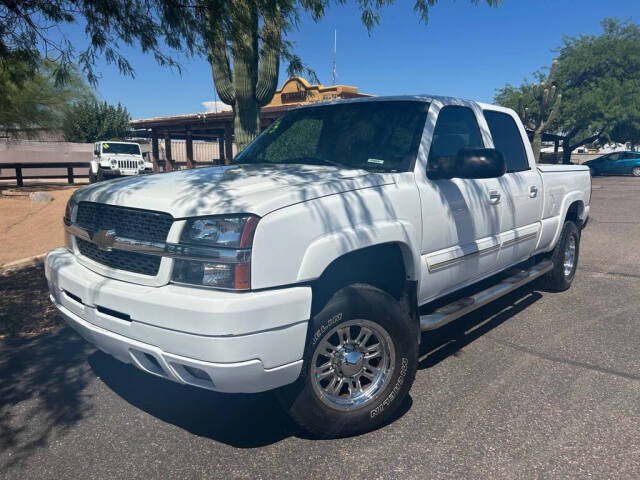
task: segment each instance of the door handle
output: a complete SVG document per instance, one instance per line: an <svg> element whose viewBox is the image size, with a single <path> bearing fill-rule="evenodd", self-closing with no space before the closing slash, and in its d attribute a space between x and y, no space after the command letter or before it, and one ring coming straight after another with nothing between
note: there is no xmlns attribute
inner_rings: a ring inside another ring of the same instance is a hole
<svg viewBox="0 0 640 480"><path fill-rule="evenodd" d="M497 204L500 202L501 198L501 194L496 190L490 190L489 193L489 202L492 204Z"/></svg>
<svg viewBox="0 0 640 480"><path fill-rule="evenodd" d="M530 186L530 190L529 194L530 198L534 198L537 197L538 189L536 186Z"/></svg>

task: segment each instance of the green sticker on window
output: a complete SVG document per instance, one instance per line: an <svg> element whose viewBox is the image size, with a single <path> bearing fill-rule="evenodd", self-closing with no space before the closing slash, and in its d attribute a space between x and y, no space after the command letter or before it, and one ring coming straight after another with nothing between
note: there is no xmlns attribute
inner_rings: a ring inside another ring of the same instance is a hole
<svg viewBox="0 0 640 480"><path fill-rule="evenodd" d="M108 143L103 143L103 150L106 150L110 148Z"/></svg>
<svg viewBox="0 0 640 480"><path fill-rule="evenodd" d="M372 163L381 165L384 164L384 160L372 158L370 158L366 161L369 163Z"/></svg>

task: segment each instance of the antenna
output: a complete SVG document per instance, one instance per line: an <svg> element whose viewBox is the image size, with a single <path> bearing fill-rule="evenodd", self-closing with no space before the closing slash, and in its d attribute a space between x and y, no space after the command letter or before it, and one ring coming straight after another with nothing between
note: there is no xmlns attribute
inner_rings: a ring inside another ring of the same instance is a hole
<svg viewBox="0 0 640 480"><path fill-rule="evenodd" d="M332 85L335 85L336 81L337 74L336 69L336 65L337 43L337 31L338 30L334 29L334 48L333 52L332 71Z"/></svg>

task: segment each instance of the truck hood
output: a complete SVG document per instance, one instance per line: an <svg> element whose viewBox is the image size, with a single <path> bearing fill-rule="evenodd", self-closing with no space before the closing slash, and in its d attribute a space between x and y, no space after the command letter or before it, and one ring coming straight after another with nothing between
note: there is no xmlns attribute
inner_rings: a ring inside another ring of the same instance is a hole
<svg viewBox="0 0 640 480"><path fill-rule="evenodd" d="M394 183L394 175L387 173L374 173L363 170L344 169L328 166L290 165L237 165L192 169L159 174L122 178L90 185L79 190L73 195L74 202L87 201L166 212L177 218L207 215L237 213L251 213L262 217L273 210L324 196L360 189Z"/></svg>

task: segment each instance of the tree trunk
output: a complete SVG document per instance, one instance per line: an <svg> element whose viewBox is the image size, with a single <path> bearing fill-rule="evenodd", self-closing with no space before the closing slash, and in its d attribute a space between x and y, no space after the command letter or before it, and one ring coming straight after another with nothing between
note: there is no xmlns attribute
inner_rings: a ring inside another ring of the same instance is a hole
<svg viewBox="0 0 640 480"><path fill-rule="evenodd" d="M573 149L572 148L570 144L570 138L565 137L563 140L563 159L562 163L565 164L570 164L571 162L571 154Z"/></svg>
<svg viewBox="0 0 640 480"><path fill-rule="evenodd" d="M532 147L536 163L540 163L540 158L542 142L542 133L540 132L534 132L534 134L532 142Z"/></svg>

